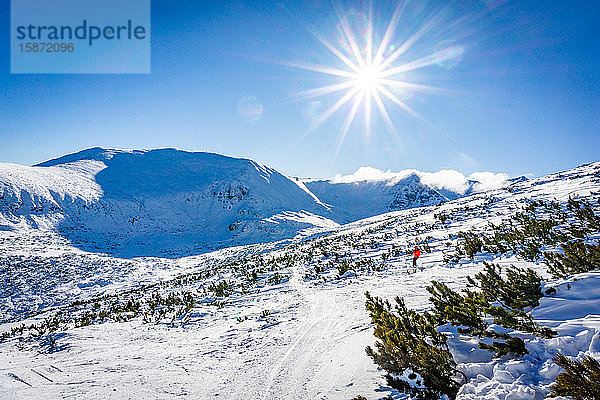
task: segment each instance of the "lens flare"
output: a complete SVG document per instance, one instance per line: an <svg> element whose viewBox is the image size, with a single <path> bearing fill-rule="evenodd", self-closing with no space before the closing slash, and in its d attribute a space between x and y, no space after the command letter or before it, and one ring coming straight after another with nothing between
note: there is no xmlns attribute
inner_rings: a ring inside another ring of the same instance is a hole
<svg viewBox="0 0 600 400"><path fill-rule="evenodd" d="M413 93L421 91L440 91L441 89L406 80L412 71L432 65L436 65L451 68L459 62L465 49L449 42L430 46L432 52L412 51L420 56L410 58L411 51L427 34L436 29L444 18L442 11L427 19L402 41L398 41L394 36L407 3L403 1L398 4L383 34L378 36L380 40L375 40L372 5L368 6L368 13L364 18L354 12L343 14L339 6L334 4L338 22L337 26L340 36L332 43L315 31L310 31L326 49L336 57L344 68L338 68L322 65L293 63L288 65L337 78L338 82L302 92L298 98L304 100L325 96L340 92L341 97L314 119L310 127L298 141L303 140L306 136L324 123L334 114L343 107L347 113L340 132L334 159L337 155L356 117L362 112L365 123L365 135L370 137L372 109L376 108L390 133L399 138L387 108L390 103L412 116L428 122L405 102Z"/></svg>

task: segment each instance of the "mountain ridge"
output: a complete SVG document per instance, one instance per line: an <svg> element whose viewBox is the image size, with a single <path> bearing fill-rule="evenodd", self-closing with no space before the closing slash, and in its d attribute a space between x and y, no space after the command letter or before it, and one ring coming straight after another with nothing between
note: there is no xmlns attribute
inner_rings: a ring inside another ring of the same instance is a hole
<svg viewBox="0 0 600 400"><path fill-rule="evenodd" d="M465 194L445 191L423 182L424 173L414 172L384 180L349 182L292 179L267 166L245 158L236 158L208 152L194 152L170 148L142 150L123 150L94 147L52 159L30 167L0 163L0 229L7 230L20 228L55 229L82 248L130 257L147 255L180 256L199 253L218 248L292 238L299 234L309 234L315 229L326 229L383 213L410 208L435 205Z"/></svg>

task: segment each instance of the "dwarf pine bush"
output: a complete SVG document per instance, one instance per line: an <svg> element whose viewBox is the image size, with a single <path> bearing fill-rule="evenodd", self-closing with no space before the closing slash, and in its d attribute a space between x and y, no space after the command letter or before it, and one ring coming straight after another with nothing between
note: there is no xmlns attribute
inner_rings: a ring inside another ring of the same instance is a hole
<svg viewBox="0 0 600 400"><path fill-rule="evenodd" d="M494 318L494 324L500 325L507 328L528 332L540 337L548 339L556 336L556 332L549 328L541 326L534 321L531 315L521 310L509 309L499 306L489 306L484 310L487 314Z"/></svg>
<svg viewBox="0 0 600 400"><path fill-rule="evenodd" d="M499 225L490 225L492 234L478 234L471 232L459 232L457 245L453 254L444 256L444 262L457 262L464 257L472 259L478 254L485 251L494 254L502 254L511 252L528 261L538 260L543 256L550 259L548 264L557 269L553 273L556 277L567 276L573 273L583 272L599 268L597 265L598 257L591 245L571 244L583 240L591 233L600 231L600 216L596 214L593 205L585 200L577 200L570 198L566 207L569 213L561 209L560 203L552 202L534 201L506 221ZM554 258L553 254L543 251L544 246L561 245L566 254L569 250L571 254L571 260ZM579 250L588 250L589 254L575 254ZM583 264L578 269L574 264Z"/></svg>
<svg viewBox="0 0 600 400"><path fill-rule="evenodd" d="M427 291L431 294L430 301L434 304L433 313L438 324L450 323L456 326L462 326L461 332L476 335L478 335L486 329L488 325L484 320L484 309L483 305L488 304L482 295L471 291L462 295L451 289L446 285L436 281L432 281L430 286L427 287Z"/></svg>
<svg viewBox="0 0 600 400"><path fill-rule="evenodd" d="M556 278L562 278L579 273L589 272L600 268L600 246L596 244L588 244L576 241L563 244L562 249L564 253L552 253L548 252L544 253L545 258L545 262L548 266L548 271Z"/></svg>
<svg viewBox="0 0 600 400"><path fill-rule="evenodd" d="M559 353L552 359L565 370L558 375L553 386L550 397L567 396L574 400L596 400L600 399L600 363L593 358L586 356L580 361L574 361Z"/></svg>
<svg viewBox="0 0 600 400"><path fill-rule="evenodd" d="M484 244L482 239L477 235L473 233L469 232L460 232L458 235L461 240L462 238L462 249L464 253L468 258L473 259L475 255L481 252Z"/></svg>
<svg viewBox="0 0 600 400"><path fill-rule="evenodd" d="M336 264L335 266L338 271L339 276L341 276L345 274L347 272L353 269L352 264L347 260L342 260L341 262Z"/></svg>
<svg viewBox="0 0 600 400"><path fill-rule="evenodd" d="M451 289L445 284L434 281L426 288L431 295L430 300L434 306L432 313L439 325L447 323L460 327L458 331L463 334L480 337L489 337L505 340L501 342L495 342L491 345L480 343L480 347L494 352L496 357L500 357L510 353L519 356L527 353L524 344L506 334L500 334L488 330L489 325L486 321L486 317L492 317L494 324L507 328L524 331L545 338L555 337L555 332L548 328L538 325L528 313L522 309L538 306L541 296L541 279L533 270L510 267L507 272L505 279L502 275L502 268L496 265L486 263L484 271L472 277L466 277L469 283L468 288L459 293Z"/></svg>
<svg viewBox="0 0 600 400"><path fill-rule="evenodd" d="M497 358L512 354L516 356L522 356L528 354L528 350L526 349L524 341L520 338L514 337L507 337L504 342L499 342L495 341L491 344L480 342L478 346L483 349L493 352L495 357Z"/></svg>
<svg viewBox="0 0 600 400"><path fill-rule="evenodd" d="M585 234L600 231L600 216L596 215L594 210L591 204L584 200L577 200L570 198L569 199L567 204L567 208L573 213L575 217L580 223Z"/></svg>
<svg viewBox="0 0 600 400"><path fill-rule="evenodd" d="M446 344L446 336L436 330L437 324L435 318L429 313L420 314L407 308L403 300L397 297L395 306L377 297L372 297L367 291L366 296L366 307L375 326L374 336L379 340L375 343L375 349L368 346L365 351L373 360L387 372L386 378L390 386L403 392L411 394L415 399L430 400L437 400L443 395L447 395L450 399L454 399L461 385L462 378L458 378L459 372ZM420 387L414 387L406 380L401 377L406 372L417 374L421 377Z"/></svg>
<svg viewBox="0 0 600 400"><path fill-rule="evenodd" d="M280 274L277 272L276 271L273 275L268 278L268 283L271 285L277 285L282 282L282 278Z"/></svg>
<svg viewBox="0 0 600 400"><path fill-rule="evenodd" d="M468 287L459 293L442 283L434 281L427 288L433 308L431 312L418 313L407 308L403 300L396 296L395 305L366 293L366 307L375 326L374 336L379 340L375 343L375 349L367 346L366 353L387 373L386 378L390 386L411 395L416 399L430 400L445 395L453 400L466 377L457 369L446 342L446 336L436 330L439 326L448 323L458 327L458 333L479 338L479 347L494 353L494 357L520 357L528 353L525 342L520 338L490 329L489 318L493 318L494 324L507 328L528 332L544 338L551 338L557 334L552 330L538 325L525 310L537 306L541 297L541 279L533 270L509 267L504 275L501 266L486 263L483 271L468 279ZM416 386L411 380L420 377ZM493 339L490 344L487 339Z"/></svg>
<svg viewBox="0 0 600 400"><path fill-rule="evenodd" d="M502 278L502 268L498 265L484 262L484 271L476 274L474 278L467 277L469 286L478 289L488 301L492 302L497 301L509 308L516 309L532 308L539 305L539 299L543 296L541 292L541 279L536 272L529 268L527 269L510 266L506 271L506 278Z"/></svg>
<svg viewBox="0 0 600 400"><path fill-rule="evenodd" d="M209 287L208 289L214 293L216 297L226 297L230 295L233 291L233 285L226 281L226 280L222 280L224 281L221 281L216 284L212 283Z"/></svg>
<svg viewBox="0 0 600 400"><path fill-rule="evenodd" d="M542 247L566 241L570 236L556 228L567 220L558 203L533 202L522 211L518 212L500 225L491 225L492 234L478 234L471 232L458 232L459 239L454 255L446 258L447 261L458 262L463 256L473 259L475 255L484 251L494 254L503 254L510 251L529 261L537 260L542 254ZM543 218L536 215L536 211L544 214Z"/></svg>

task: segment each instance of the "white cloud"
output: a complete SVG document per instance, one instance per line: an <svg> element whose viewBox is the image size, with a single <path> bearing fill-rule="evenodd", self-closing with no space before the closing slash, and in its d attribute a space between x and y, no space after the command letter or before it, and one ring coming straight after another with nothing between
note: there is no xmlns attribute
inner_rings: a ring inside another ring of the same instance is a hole
<svg viewBox="0 0 600 400"><path fill-rule="evenodd" d="M496 189L502 187L505 183L509 177L505 173L482 172L475 172L469 176L469 179L478 182L473 188L475 192L481 192Z"/></svg>
<svg viewBox="0 0 600 400"><path fill-rule="evenodd" d="M418 172L422 183L437 189L443 189L462 194L465 193L468 188L468 182L466 177L460 172L453 170L440 170L440 171L431 173L431 172Z"/></svg>
<svg viewBox="0 0 600 400"><path fill-rule="evenodd" d="M399 172L383 171L379 169L367 166L365 167L361 167L356 171L352 174L343 176L338 174L331 180L335 183L348 183L366 181L377 181L386 180L390 179L397 178L401 175L404 177L408 176L416 170L407 170Z"/></svg>
<svg viewBox="0 0 600 400"><path fill-rule="evenodd" d="M385 171L371 167L360 167L357 171L349 175L338 175L332 179L333 183L349 183L365 181L389 181L389 184L393 184L415 173L420 179L422 183L437 189L444 190L448 190L456 193L463 194L469 189L469 181L477 181L473 186L473 191L479 192L501 188L509 177L505 173L482 172L476 172L467 177L458 171L446 169L435 172L423 172L412 169L408 169L397 172L393 172L389 170Z"/></svg>

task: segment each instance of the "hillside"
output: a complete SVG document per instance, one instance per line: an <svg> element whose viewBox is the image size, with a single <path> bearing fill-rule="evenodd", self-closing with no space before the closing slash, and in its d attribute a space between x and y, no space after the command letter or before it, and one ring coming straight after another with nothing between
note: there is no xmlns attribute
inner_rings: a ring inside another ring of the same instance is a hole
<svg viewBox="0 0 600 400"><path fill-rule="evenodd" d="M331 206L334 214L338 220L346 223L370 217L388 212L439 204L449 200L434 189L422 183L417 175L413 174L392 183L388 181L363 181L347 183L337 183L327 180L305 182L306 186L322 201Z"/></svg>
<svg viewBox="0 0 600 400"><path fill-rule="evenodd" d="M136 256L180 257L232 246L304 237L324 228L333 229L342 224L392 211L439 204L452 199L504 185L504 177L496 178L492 186L473 180L466 181L457 171L442 171L433 174L409 170L380 179L345 181L291 179L276 171L253 161L200 152L190 152L172 149L142 150L122 150L91 148L29 167L11 164L0 164L0 230L32 229L56 231L80 249L130 258Z"/></svg>
<svg viewBox="0 0 600 400"><path fill-rule="evenodd" d="M129 151L94 148L29 167L0 163L0 225L6 229L21 227L54 229L82 249L129 257L148 255L178 256L203 252L232 245L270 241L293 236L301 229L316 227L336 227L336 223L328 219L330 210L302 185L269 168L249 160L232 158L210 153L194 153L171 149Z"/></svg>
<svg viewBox="0 0 600 400"><path fill-rule="evenodd" d="M504 174L496 174L488 172L479 172L467 177L454 170L443 170L433 173L414 170L406 170L398 172L383 171L370 167L361 167L351 175L341 176L326 180L306 179L301 180L320 200L331 206L333 214L339 222L350 222L388 212L424 206L437 205L449 200L503 187L515 182L526 180L525 176L510 179Z"/></svg>
<svg viewBox="0 0 600 400"><path fill-rule="evenodd" d="M126 260L79 250L54 231L0 231L0 255L2 332L15 331L0 343L0 357L7 362L0 366L0 398L116 397L121 398L208 398L349 399L360 394L371 400L390 395L397 400L410 398L388 386L381 372L363 350L374 343L373 326L365 309L365 291L386 299L403 296L409 308L421 311L432 308L426 287L434 279L457 289L465 286L467 276L482 271L484 262L532 268L544 277L543 290L551 288L531 312L537 323L557 330L557 336L548 340L515 330L510 333L525 338L528 354L518 358L494 358L490 352L478 348L468 336L446 329L456 361L467 380L458 393L458 399L543 399L560 370L549 358L558 351L577 359L587 354L600 359L600 294L598 290L598 270L558 279L549 276L543 263L527 260L511 250L498 254L483 252L449 261L459 248L461 232L491 235L495 227L528 208L542 219L548 215L536 205L552 201L570 219L566 203L573 196L598 206L600 198L600 162L537 179L511 182L506 187L430 206L392 212L321 231L320 235L293 243L281 242L242 246L179 259L145 258ZM425 249L416 272L411 268L410 250L417 242ZM36 328L19 330L20 324L41 324ZM596 231L589 236L589 243L597 242L600 232ZM550 244L543 250L556 251ZM43 312L32 316L31 309Z"/></svg>

